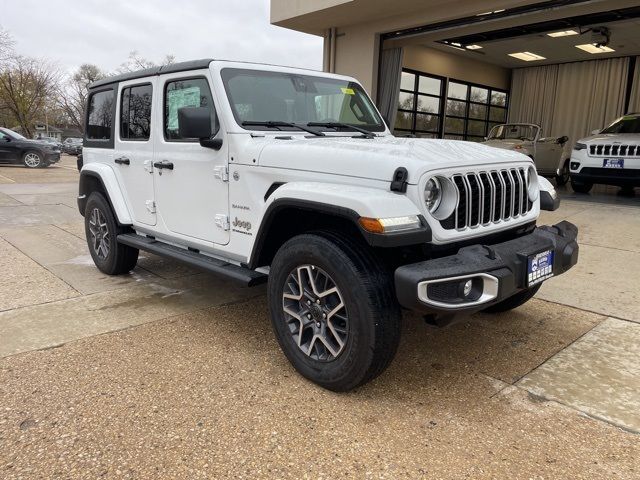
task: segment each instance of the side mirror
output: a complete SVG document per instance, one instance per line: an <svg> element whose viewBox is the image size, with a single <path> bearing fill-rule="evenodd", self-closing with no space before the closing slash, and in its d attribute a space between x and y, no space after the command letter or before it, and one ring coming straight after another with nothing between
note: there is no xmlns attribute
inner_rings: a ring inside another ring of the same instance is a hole
<svg viewBox="0 0 640 480"><path fill-rule="evenodd" d="M563 136L558 138L557 142L562 145L568 142L569 138L567 136Z"/></svg>
<svg viewBox="0 0 640 480"><path fill-rule="evenodd" d="M591 135L598 135L600 132L600 130L598 129L594 130L591 133Z"/></svg>
<svg viewBox="0 0 640 480"><path fill-rule="evenodd" d="M179 133L182 138L196 138L200 140L200 145L204 147L219 150L222 146L222 139L218 138L211 138L213 134L211 124L211 117L209 109L205 107L183 107L178 110L178 119Z"/></svg>

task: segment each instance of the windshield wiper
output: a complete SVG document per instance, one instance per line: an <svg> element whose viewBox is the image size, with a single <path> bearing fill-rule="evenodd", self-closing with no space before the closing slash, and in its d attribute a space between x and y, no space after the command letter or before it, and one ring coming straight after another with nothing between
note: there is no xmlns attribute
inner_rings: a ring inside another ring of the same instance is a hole
<svg viewBox="0 0 640 480"><path fill-rule="evenodd" d="M241 126L264 126L272 128L286 127L297 128L317 136L325 136L325 133L312 129L307 126L289 122L279 121L243 121Z"/></svg>
<svg viewBox="0 0 640 480"><path fill-rule="evenodd" d="M361 133L368 138L375 138L376 136L373 132L350 124L338 122L308 122L307 126L321 127L334 128L337 130L341 128L346 128Z"/></svg>

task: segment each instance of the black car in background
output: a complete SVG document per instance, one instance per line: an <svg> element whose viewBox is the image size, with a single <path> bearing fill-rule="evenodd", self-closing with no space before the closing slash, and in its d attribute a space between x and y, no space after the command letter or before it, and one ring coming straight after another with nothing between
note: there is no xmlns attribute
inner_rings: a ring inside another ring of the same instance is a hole
<svg viewBox="0 0 640 480"><path fill-rule="evenodd" d="M54 143L50 143L38 140L30 140L19 134L9 129L0 127L0 164L22 164L29 168L36 168L48 166L59 161L61 152L59 147Z"/></svg>
<svg viewBox="0 0 640 480"><path fill-rule="evenodd" d="M82 152L83 140L82 138L74 138L70 137L65 140L62 144L62 152L71 155L77 156Z"/></svg>

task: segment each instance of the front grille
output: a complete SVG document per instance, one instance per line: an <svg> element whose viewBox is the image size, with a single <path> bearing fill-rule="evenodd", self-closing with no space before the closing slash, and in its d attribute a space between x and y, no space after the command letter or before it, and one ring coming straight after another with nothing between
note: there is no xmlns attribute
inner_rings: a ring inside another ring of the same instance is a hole
<svg viewBox="0 0 640 480"><path fill-rule="evenodd" d="M640 156L640 145L609 144L595 144L589 146L589 156L616 157L633 157Z"/></svg>
<svg viewBox="0 0 640 480"><path fill-rule="evenodd" d="M462 230L486 225L524 216L530 211L533 205L528 196L528 177L524 168L513 168L476 173L456 174L450 177L458 192L458 202L454 211L451 216L440 223L443 228L449 230L453 229Z"/></svg>

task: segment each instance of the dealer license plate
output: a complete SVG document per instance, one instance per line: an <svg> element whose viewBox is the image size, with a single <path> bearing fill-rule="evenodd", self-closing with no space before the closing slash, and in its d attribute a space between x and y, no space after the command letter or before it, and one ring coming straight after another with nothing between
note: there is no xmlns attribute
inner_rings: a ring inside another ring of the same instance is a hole
<svg viewBox="0 0 640 480"><path fill-rule="evenodd" d="M624 159L604 159L603 163L603 167L606 168L610 168L623 169L624 167Z"/></svg>
<svg viewBox="0 0 640 480"><path fill-rule="evenodd" d="M528 286L532 286L542 282L552 277L553 277L553 263L554 253L551 249L537 254L531 255L528 257L527 276L527 282Z"/></svg>

